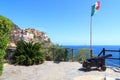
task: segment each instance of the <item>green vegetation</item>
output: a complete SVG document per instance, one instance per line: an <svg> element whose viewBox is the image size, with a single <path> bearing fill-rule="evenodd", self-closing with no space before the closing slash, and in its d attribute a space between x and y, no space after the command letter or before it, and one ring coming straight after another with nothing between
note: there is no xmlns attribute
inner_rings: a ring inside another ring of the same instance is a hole
<svg viewBox="0 0 120 80"><path fill-rule="evenodd" d="M2 75L3 63L0 63L0 75Z"/></svg>
<svg viewBox="0 0 120 80"><path fill-rule="evenodd" d="M6 52L5 51L7 47L7 45L9 41L9 35L11 31L11 29L13 25L12 21L11 21L8 19L0 15L0 75L2 75L2 70L4 61L4 57Z"/></svg>
<svg viewBox="0 0 120 80"><path fill-rule="evenodd" d="M49 41L47 42L42 42L41 44L42 48L42 52L43 51L45 56L45 60L50 61L54 60L53 59L53 49L52 51L53 45L51 41ZM50 38L48 39L50 40Z"/></svg>
<svg viewBox="0 0 120 80"><path fill-rule="evenodd" d="M52 48L50 48L44 49L46 48L43 49L45 56L45 60L50 61L54 60L53 59L53 53Z"/></svg>
<svg viewBox="0 0 120 80"><path fill-rule="evenodd" d="M15 54L12 56L14 56L13 60L14 62L13 63L21 65L26 65L26 66L35 64L39 64L43 63L45 59L44 55L44 51L43 51L40 43L27 42L23 41L18 41L17 43L17 47L15 51Z"/></svg>
<svg viewBox="0 0 120 80"><path fill-rule="evenodd" d="M62 48L62 46L61 46L57 44L58 45L54 45L54 49L55 61L68 61L69 59L69 53L67 49Z"/></svg>
<svg viewBox="0 0 120 80"><path fill-rule="evenodd" d="M81 62L81 63L85 60L91 57L90 56L89 52L90 54L89 49L85 48L82 49L81 48L76 56L76 60Z"/></svg>

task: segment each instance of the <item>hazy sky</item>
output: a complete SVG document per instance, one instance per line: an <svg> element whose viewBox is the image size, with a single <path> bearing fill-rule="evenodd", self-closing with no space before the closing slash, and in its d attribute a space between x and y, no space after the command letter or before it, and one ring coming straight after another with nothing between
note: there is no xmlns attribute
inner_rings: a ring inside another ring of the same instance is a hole
<svg viewBox="0 0 120 80"><path fill-rule="evenodd" d="M91 7L97 0L0 0L0 14L10 19L21 28L33 28L38 29L42 31L46 32L51 39L52 42L56 44L57 43L63 45L89 45L90 29L90 23ZM120 0L99 0L101 2L101 6L98 12L92 17L93 37L93 44L96 45L120 45Z"/></svg>

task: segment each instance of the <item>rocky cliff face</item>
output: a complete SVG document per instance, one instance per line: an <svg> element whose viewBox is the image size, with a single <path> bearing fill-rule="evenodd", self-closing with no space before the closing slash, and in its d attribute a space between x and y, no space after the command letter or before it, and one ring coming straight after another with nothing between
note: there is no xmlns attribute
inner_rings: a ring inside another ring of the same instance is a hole
<svg viewBox="0 0 120 80"><path fill-rule="evenodd" d="M11 31L10 38L10 44L7 46L12 47L16 47L16 45L17 41L22 40L26 41L27 42L33 41L34 42L41 42L39 43L43 44L44 47L49 47L53 45L50 39L47 34L41 31L30 28L26 29L21 29L16 25L14 23L14 25Z"/></svg>

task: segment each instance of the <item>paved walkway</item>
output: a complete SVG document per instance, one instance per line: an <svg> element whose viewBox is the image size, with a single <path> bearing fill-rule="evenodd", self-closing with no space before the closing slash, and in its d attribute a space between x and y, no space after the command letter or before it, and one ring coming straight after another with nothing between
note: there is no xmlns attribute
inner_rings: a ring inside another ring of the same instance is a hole
<svg viewBox="0 0 120 80"><path fill-rule="evenodd" d="M84 77L84 79L83 78L82 76L86 76L86 78L87 78L87 76L95 76L96 77L98 76L98 77L104 77L106 75L107 77L111 77L111 78L120 78L120 73L115 72L112 69L110 69L109 68L105 72L99 71L98 70L93 70L93 71L85 72L82 70L82 65L79 63L78 62L61 62L58 64L58 63L55 63L51 61L46 61L46 62L40 65L28 66L26 67L26 66L14 66L14 65L11 65L6 63L6 64L4 64L3 75L0 77L0 80L80 80L81 79L81 80L87 80L87 79L85 79L85 77ZM95 79L95 80L99 80L99 79ZM82 79L80 77L82 77ZM89 78L88 80L90 80ZM93 80L91 79L91 80Z"/></svg>

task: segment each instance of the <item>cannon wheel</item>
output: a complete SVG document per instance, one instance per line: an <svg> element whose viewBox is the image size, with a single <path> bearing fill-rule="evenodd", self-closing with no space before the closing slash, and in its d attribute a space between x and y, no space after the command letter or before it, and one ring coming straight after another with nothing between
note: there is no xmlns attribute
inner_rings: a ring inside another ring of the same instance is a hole
<svg viewBox="0 0 120 80"><path fill-rule="evenodd" d="M105 71L106 70L106 66L104 64L101 68L102 71Z"/></svg>
<svg viewBox="0 0 120 80"><path fill-rule="evenodd" d="M90 71L91 67L90 64L87 64L86 69L88 71Z"/></svg>

